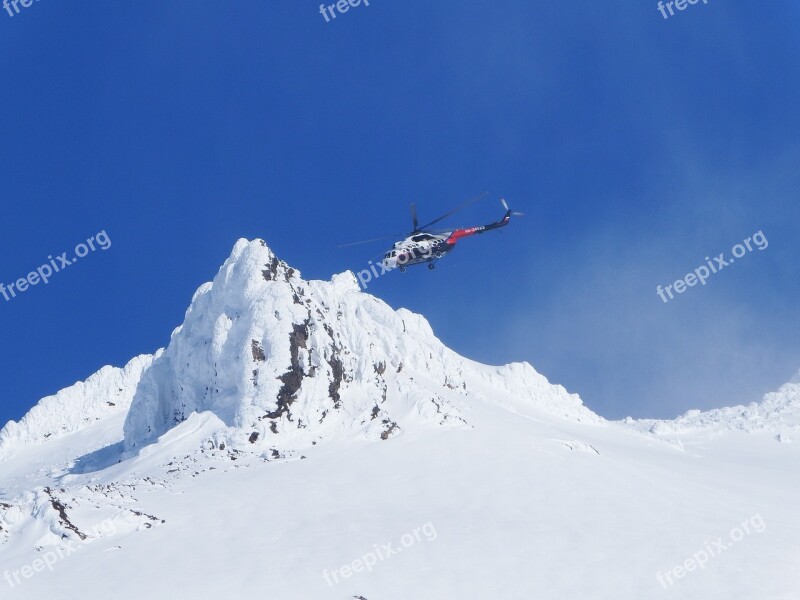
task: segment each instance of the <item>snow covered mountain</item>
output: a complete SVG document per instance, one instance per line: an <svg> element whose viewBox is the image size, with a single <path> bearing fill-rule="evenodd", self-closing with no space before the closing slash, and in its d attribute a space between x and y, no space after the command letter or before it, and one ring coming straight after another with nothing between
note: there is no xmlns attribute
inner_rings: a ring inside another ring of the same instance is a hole
<svg viewBox="0 0 800 600"><path fill-rule="evenodd" d="M123 368L105 367L88 379L41 401L18 423L10 422L0 432L0 569L2 598L175 598L213 598L258 593L274 599L527 598L800 598L799 485L796 476L800 432L800 381L790 382L758 404L706 412L692 411L673 421L606 421L524 362L494 368L471 361L443 346L422 317L361 292L353 273L336 274L331 281L306 281L260 241L240 240L212 282L201 286L165 350L136 358Z"/></svg>

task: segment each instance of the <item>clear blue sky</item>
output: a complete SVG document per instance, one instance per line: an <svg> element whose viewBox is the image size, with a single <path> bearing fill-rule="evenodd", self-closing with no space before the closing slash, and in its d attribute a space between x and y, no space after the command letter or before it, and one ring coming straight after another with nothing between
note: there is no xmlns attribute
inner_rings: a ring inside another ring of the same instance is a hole
<svg viewBox="0 0 800 600"><path fill-rule="evenodd" d="M422 218L435 216L484 189L493 197L452 219L452 225L478 224L500 217L500 195L527 215L502 232L464 241L433 273L424 268L381 278L369 290L392 304L423 313L443 341L467 357L494 364L525 359L606 417L674 416L686 410L750 402L789 379L800 366L798 255L800 251L800 6L795 0L700 2L665 21L652 0L454 2L447 0L372 0L327 24L311 0L79 2L41 0L12 17L0 11L0 203L2 214L0 281L7 285L103 229L113 243L8 302L0 297L1 422L18 418L39 399L96 371L165 345L199 284L211 279L238 237L261 238L310 279L364 266L383 246L336 249L338 243L408 229L408 203L416 200ZM655 292L761 229L769 243L667 304Z"/></svg>

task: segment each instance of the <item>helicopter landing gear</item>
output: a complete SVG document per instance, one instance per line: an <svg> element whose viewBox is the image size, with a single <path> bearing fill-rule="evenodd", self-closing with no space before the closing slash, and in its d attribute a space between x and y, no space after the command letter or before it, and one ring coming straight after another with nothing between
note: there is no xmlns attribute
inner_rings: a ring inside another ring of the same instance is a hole
<svg viewBox="0 0 800 600"><path fill-rule="evenodd" d="M428 265L428 269L432 269L431 270L435 268L435 263L433 262L429 262Z"/></svg>
<svg viewBox="0 0 800 600"><path fill-rule="evenodd" d="M400 266L399 269L401 273L404 273L406 271L406 267L402 266Z"/></svg>

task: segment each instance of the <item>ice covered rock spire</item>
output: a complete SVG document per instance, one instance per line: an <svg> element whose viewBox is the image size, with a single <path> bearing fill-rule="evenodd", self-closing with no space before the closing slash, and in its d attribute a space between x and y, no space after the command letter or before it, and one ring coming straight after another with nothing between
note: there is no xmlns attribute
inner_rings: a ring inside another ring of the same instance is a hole
<svg viewBox="0 0 800 600"><path fill-rule="evenodd" d="M483 367L454 354L437 339L425 319L404 309L396 311L375 297L361 292L351 272L334 276L331 282L302 280L299 272L277 258L263 241L241 239L212 282L201 286L194 296L182 326L174 331L168 347L143 374L124 427L126 451L136 451L196 412L213 411L227 426L228 443L246 444L269 438L272 443L290 440L301 445L339 433L385 440L403 430L403 419L432 420L440 424L465 424L458 407L458 398L478 394L477 386L469 386L468 377L478 375L482 385L497 387L498 391L537 401L544 408L563 415L586 419L597 419L577 397L550 383L525 363L499 368Z"/></svg>

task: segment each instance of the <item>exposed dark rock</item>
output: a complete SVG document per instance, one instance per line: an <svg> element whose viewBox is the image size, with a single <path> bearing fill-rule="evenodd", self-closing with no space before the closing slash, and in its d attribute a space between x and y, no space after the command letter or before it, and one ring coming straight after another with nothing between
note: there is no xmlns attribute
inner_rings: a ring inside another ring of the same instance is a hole
<svg viewBox="0 0 800 600"><path fill-rule="evenodd" d="M258 340L250 340L250 348L253 353L253 360L256 362L263 362L268 359L265 353L264 355L264 349L261 344Z"/></svg>
<svg viewBox="0 0 800 600"><path fill-rule="evenodd" d="M298 324L298 323L293 324L293 330L290 336L290 348L293 366L299 366L299 348L307 349L306 343L309 337L309 324L310 320L306 319L303 323Z"/></svg>
<svg viewBox="0 0 800 600"><path fill-rule="evenodd" d="M399 427L397 423L388 419L387 419L382 422L388 427L381 433L381 440L387 440Z"/></svg>
<svg viewBox="0 0 800 600"><path fill-rule="evenodd" d="M279 264L279 260L273 256L272 260L267 264L265 265L266 269L262 270L262 274L265 280L270 281L274 280L276 277Z"/></svg>
<svg viewBox="0 0 800 600"><path fill-rule="evenodd" d="M334 407L339 409L341 398L339 392L344 376L344 371L343 364L336 351L335 347L328 362L331 368L331 381L329 385L329 396L334 402Z"/></svg>
<svg viewBox="0 0 800 600"><path fill-rule="evenodd" d="M252 339L251 342L251 347L253 359L256 362L262 362L266 360L265 352L259 341Z"/></svg>
<svg viewBox="0 0 800 600"><path fill-rule="evenodd" d="M302 323L293 325L293 330L290 334L290 343L291 365L289 370L278 378L283 384L277 395L277 405L275 410L267 414L265 418L275 420L285 413L291 421L290 406L295 400L305 374L299 358L299 348L305 348L309 335L309 319Z"/></svg>
<svg viewBox="0 0 800 600"><path fill-rule="evenodd" d="M76 527L70 520L66 512L66 506L58 499L54 496L51 488L47 487L43 489L50 499L51 506L58 512L60 521L66 528L74 532L81 540L85 540L87 536Z"/></svg>

